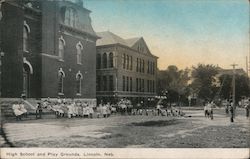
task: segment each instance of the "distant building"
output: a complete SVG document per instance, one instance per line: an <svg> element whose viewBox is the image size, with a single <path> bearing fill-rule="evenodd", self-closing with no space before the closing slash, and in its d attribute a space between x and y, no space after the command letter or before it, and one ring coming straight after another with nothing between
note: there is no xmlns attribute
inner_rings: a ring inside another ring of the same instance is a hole
<svg viewBox="0 0 250 159"><path fill-rule="evenodd" d="M218 76L225 75L233 75L234 74L234 70L232 69L224 69L220 68L218 72ZM240 68L236 69L238 68L235 69L235 74L240 75L247 75L247 73L248 72L244 71L244 69Z"/></svg>
<svg viewBox="0 0 250 159"><path fill-rule="evenodd" d="M96 41L98 38L91 25L91 20L89 16L90 12L88 9L84 8L81 0L72 1L66 0L12 0L10 1L1 1L0 38L0 49L6 54L2 57L1 78L1 97L19 97L23 94L30 98L48 98L46 97L56 98L57 96L69 98L77 98L96 101L96 90L95 86L96 82L96 70L95 66L96 60Z"/></svg>
<svg viewBox="0 0 250 159"><path fill-rule="evenodd" d="M96 80L97 84L97 98L98 102L105 102L110 101L114 102L119 99L124 98L130 99L134 103L144 103L156 96L157 57L152 54L148 48L146 43L142 37L135 38L129 39L124 39L115 34L111 32L107 31L108 32L101 32L96 34L102 38L97 41L97 76Z"/></svg>

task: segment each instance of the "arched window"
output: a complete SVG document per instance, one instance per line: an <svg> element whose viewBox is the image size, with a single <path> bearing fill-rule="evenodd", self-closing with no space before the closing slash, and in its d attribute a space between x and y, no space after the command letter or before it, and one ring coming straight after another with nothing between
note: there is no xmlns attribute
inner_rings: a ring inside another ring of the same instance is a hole
<svg viewBox="0 0 250 159"><path fill-rule="evenodd" d="M103 55L103 68L107 68L107 54L105 52Z"/></svg>
<svg viewBox="0 0 250 159"><path fill-rule="evenodd" d="M82 79L83 77L81 73L80 74L80 70L76 75L76 93L77 95L81 95L81 85L82 87L81 83L82 85Z"/></svg>
<svg viewBox="0 0 250 159"><path fill-rule="evenodd" d="M77 64L82 64L82 53L83 47L81 43L80 42L76 45L77 55Z"/></svg>
<svg viewBox="0 0 250 159"><path fill-rule="evenodd" d="M100 69L101 67L101 55L99 54L97 54L97 60L96 65L97 69Z"/></svg>
<svg viewBox="0 0 250 159"><path fill-rule="evenodd" d="M33 74L33 68L31 64L29 64L31 63L27 61L25 57L23 60L23 95L26 95L24 96L29 97L30 93L30 82L31 74Z"/></svg>
<svg viewBox="0 0 250 159"><path fill-rule="evenodd" d="M63 70L62 69L61 67L58 72L58 94L63 94L63 81L65 77L65 74Z"/></svg>
<svg viewBox="0 0 250 159"><path fill-rule="evenodd" d="M113 52L109 53L109 67L112 68L113 68L113 53L111 53Z"/></svg>
<svg viewBox="0 0 250 159"><path fill-rule="evenodd" d="M30 29L26 22L27 21L24 21L23 34L23 51L28 51L28 34L30 33Z"/></svg>
<svg viewBox="0 0 250 159"><path fill-rule="evenodd" d="M64 51L65 41L62 36L59 38L58 54L58 55L60 59L64 59Z"/></svg>

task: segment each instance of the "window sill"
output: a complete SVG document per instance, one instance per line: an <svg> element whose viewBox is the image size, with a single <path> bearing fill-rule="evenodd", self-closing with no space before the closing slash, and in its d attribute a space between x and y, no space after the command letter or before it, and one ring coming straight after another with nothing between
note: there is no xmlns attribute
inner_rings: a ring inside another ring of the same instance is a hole
<svg viewBox="0 0 250 159"><path fill-rule="evenodd" d="M23 52L27 53L31 53L27 50L23 50Z"/></svg>
<svg viewBox="0 0 250 159"><path fill-rule="evenodd" d="M64 95L64 93L58 93L58 95Z"/></svg>

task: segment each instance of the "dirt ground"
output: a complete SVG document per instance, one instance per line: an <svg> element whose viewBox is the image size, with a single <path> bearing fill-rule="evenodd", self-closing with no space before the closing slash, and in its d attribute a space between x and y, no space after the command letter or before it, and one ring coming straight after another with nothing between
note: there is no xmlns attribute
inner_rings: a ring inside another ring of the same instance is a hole
<svg viewBox="0 0 250 159"><path fill-rule="evenodd" d="M214 109L214 119L212 120L204 117L204 114L202 110L188 110L184 111L186 115L183 117L149 116L141 115L143 116L127 116L115 115L108 118L82 119L83 118L67 119L47 119L23 121L7 123L4 126L6 132L9 140L17 147L36 147L67 148L71 147L88 148L249 148L250 146L250 120L246 118L244 109L238 109L236 113L235 123L231 123L229 117L225 114L223 109Z"/></svg>

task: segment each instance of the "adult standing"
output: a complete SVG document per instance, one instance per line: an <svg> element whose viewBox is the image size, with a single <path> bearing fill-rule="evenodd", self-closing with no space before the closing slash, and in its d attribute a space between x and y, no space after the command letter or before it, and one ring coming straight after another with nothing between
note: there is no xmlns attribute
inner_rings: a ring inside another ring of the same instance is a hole
<svg viewBox="0 0 250 159"><path fill-rule="evenodd" d="M249 114L250 104L250 99L249 99L245 106L246 112L246 118L249 118Z"/></svg>
<svg viewBox="0 0 250 159"><path fill-rule="evenodd" d="M231 104L229 108L230 114L230 121L233 122L234 122L234 106L232 101Z"/></svg>

